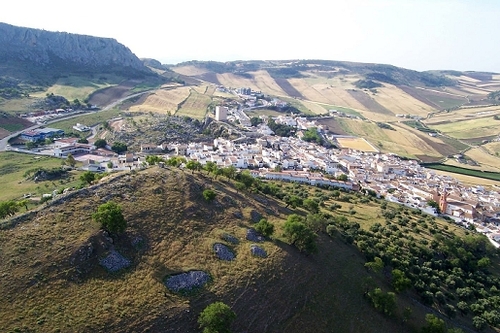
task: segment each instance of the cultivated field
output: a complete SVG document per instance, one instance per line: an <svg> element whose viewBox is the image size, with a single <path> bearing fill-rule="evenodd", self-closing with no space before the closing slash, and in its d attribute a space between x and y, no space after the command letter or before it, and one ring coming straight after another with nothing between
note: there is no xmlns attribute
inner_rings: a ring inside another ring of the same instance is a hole
<svg viewBox="0 0 500 333"><path fill-rule="evenodd" d="M330 84L324 79L322 80L310 78L293 78L288 80L293 87L307 100L333 105L342 106L358 110L368 111L363 104L362 104L350 95L344 86L352 88L350 84L346 83L341 87L332 83ZM339 84L340 80L335 80L335 83Z"/></svg>
<svg viewBox="0 0 500 333"><path fill-rule="evenodd" d="M34 124L25 119L17 117L7 113L0 113L0 138L4 138L10 134L10 132L14 132L19 131Z"/></svg>
<svg viewBox="0 0 500 333"><path fill-rule="evenodd" d="M491 154L486 151L488 150L481 148L483 147L479 147L468 150L465 154L468 157L480 164L480 169L486 171L500 172L500 157Z"/></svg>
<svg viewBox="0 0 500 333"><path fill-rule="evenodd" d="M374 99L375 93L367 91L353 89L348 91L350 95L361 103L369 111L364 113L365 117L372 120L377 121L388 121L394 118L395 114L391 111L380 104Z"/></svg>
<svg viewBox="0 0 500 333"><path fill-rule="evenodd" d="M207 70L194 66L182 66L180 67L173 67L172 70L177 73L182 75L191 76L196 76L204 74L208 72Z"/></svg>
<svg viewBox="0 0 500 333"><path fill-rule="evenodd" d="M422 117L426 117L430 112L434 112L435 108L432 107L425 103L424 103L408 94L404 91L393 85L385 84L384 87L376 88L377 93L371 96L374 100L387 109L396 114L407 114L416 115Z"/></svg>
<svg viewBox="0 0 500 333"><path fill-rule="evenodd" d="M261 70L250 73L253 75L255 84L259 88L258 90L271 95L280 96L288 96L285 92L276 82L269 74L266 70Z"/></svg>
<svg viewBox="0 0 500 333"><path fill-rule="evenodd" d="M4 100L0 102L0 111L6 112L12 114L20 114L29 112L33 111L33 107L31 105L39 99L32 97L28 97L30 98L14 99Z"/></svg>
<svg viewBox="0 0 500 333"><path fill-rule="evenodd" d="M484 118L478 118L451 122L434 125L435 124L428 124L430 128L437 130L450 136L459 139L470 139L481 138L498 135L500 132L500 120L496 120L491 117L486 117Z"/></svg>
<svg viewBox="0 0 500 333"><path fill-rule="evenodd" d="M174 115L183 116L188 116L197 119L203 119L207 112L208 107L212 102L211 96L197 92L195 89L191 89L189 96L186 100L179 105L180 107Z"/></svg>
<svg viewBox="0 0 500 333"><path fill-rule="evenodd" d="M61 78L57 80L55 84L48 88L46 91L35 94L32 95L35 97L44 98L47 93L52 93L56 95L64 96L67 100L72 101L75 99L79 99L82 103L89 95L98 90L113 85L110 83L106 82L103 80L97 80L93 81L86 78L75 76L68 76L70 77ZM114 78L117 84L119 82L118 78Z"/></svg>
<svg viewBox="0 0 500 333"><path fill-rule="evenodd" d="M378 149L377 149L366 140L362 138L338 138L336 139L340 146L340 148L348 148L366 152L378 152Z"/></svg>
<svg viewBox="0 0 500 333"><path fill-rule="evenodd" d="M483 145L482 147L487 150L490 154L498 156L500 156L500 142L496 141L498 142L491 142Z"/></svg>
<svg viewBox="0 0 500 333"><path fill-rule="evenodd" d="M403 126L399 127L395 130L383 129L378 127L376 123L359 120L340 118L337 120L341 126L346 132L356 136L365 138L383 152L391 152L403 156L416 158L415 157L423 155L434 159L442 155L433 148L432 142L427 141L425 132L421 134Z"/></svg>
<svg viewBox="0 0 500 333"><path fill-rule="evenodd" d="M464 120L468 120L472 119L479 118L491 117L495 115L500 115L500 106L489 106L485 107L466 107L455 110L448 112L442 112L434 114L430 118L422 121L428 125L436 124L435 125Z"/></svg>
<svg viewBox="0 0 500 333"><path fill-rule="evenodd" d="M191 88L187 87L181 87L173 89L163 89L157 90L153 93L149 94L146 98L142 103L131 106L129 110L133 112L137 111L148 112L150 111L165 114L169 113L173 114L178 110L178 105L187 99L190 93Z"/></svg>
<svg viewBox="0 0 500 333"><path fill-rule="evenodd" d="M218 80L223 86L233 88L240 88L242 87L249 88L255 91L259 91L260 89L255 83L253 79L254 78L249 79L240 75L236 75L231 73L225 73L223 74L217 74L217 78Z"/></svg>

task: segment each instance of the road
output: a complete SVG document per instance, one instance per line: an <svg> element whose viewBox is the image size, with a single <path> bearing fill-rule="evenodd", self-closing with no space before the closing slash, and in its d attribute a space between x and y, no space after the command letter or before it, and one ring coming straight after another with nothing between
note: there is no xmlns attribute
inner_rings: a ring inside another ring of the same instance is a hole
<svg viewBox="0 0 500 333"><path fill-rule="evenodd" d="M17 136L23 132L28 130L32 130L53 123L63 120L79 117L86 114L77 114L48 121L46 124L41 125L37 124L17 132L15 132L4 138L0 140L0 152L7 150L8 142L11 139ZM106 106L100 110L95 112L100 112L108 110L127 100L141 95L150 92L150 90L145 91L133 94L120 99Z"/></svg>

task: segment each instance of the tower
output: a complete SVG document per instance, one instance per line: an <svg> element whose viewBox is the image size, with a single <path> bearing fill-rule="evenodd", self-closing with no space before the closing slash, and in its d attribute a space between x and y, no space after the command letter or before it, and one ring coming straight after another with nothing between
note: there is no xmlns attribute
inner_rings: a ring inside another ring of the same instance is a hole
<svg viewBox="0 0 500 333"><path fill-rule="evenodd" d="M447 206L447 198L448 194L447 193L445 189L440 197L439 202L439 206L440 212L444 214L446 212Z"/></svg>
<svg viewBox="0 0 500 333"><path fill-rule="evenodd" d="M227 119L227 108L223 106L216 106L215 119L219 121L226 121Z"/></svg>

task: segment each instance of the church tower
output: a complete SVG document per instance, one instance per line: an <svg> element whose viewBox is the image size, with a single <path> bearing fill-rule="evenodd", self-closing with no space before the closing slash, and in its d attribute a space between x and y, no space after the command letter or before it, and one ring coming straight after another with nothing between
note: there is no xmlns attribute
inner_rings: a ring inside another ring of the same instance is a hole
<svg viewBox="0 0 500 333"><path fill-rule="evenodd" d="M448 195L445 189L440 197L439 204L439 206L440 212L444 214L446 212L447 206L447 197Z"/></svg>

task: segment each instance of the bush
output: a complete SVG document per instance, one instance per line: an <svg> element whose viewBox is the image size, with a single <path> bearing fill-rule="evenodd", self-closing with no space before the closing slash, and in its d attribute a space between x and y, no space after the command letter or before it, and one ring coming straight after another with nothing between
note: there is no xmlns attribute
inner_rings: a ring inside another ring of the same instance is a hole
<svg viewBox="0 0 500 333"><path fill-rule="evenodd" d="M203 196L206 201L213 201L215 199L216 195L215 191L214 191L210 189L207 189L203 191Z"/></svg>
<svg viewBox="0 0 500 333"><path fill-rule="evenodd" d="M273 234L274 230L274 225L266 220L267 219L261 219L254 227L256 231L267 237L271 236Z"/></svg>
<svg viewBox="0 0 500 333"><path fill-rule="evenodd" d="M111 201L110 202L103 204L99 206L97 212L92 214L92 218L97 222L101 224L101 228L111 233L119 233L124 232L127 226L127 223L122 213L121 207L117 204Z"/></svg>
<svg viewBox="0 0 500 333"><path fill-rule="evenodd" d="M216 302L207 306L200 314L198 318L198 322L204 333L226 333L231 332L229 328L232 321L236 318L236 314L233 312L229 306L221 302Z"/></svg>

